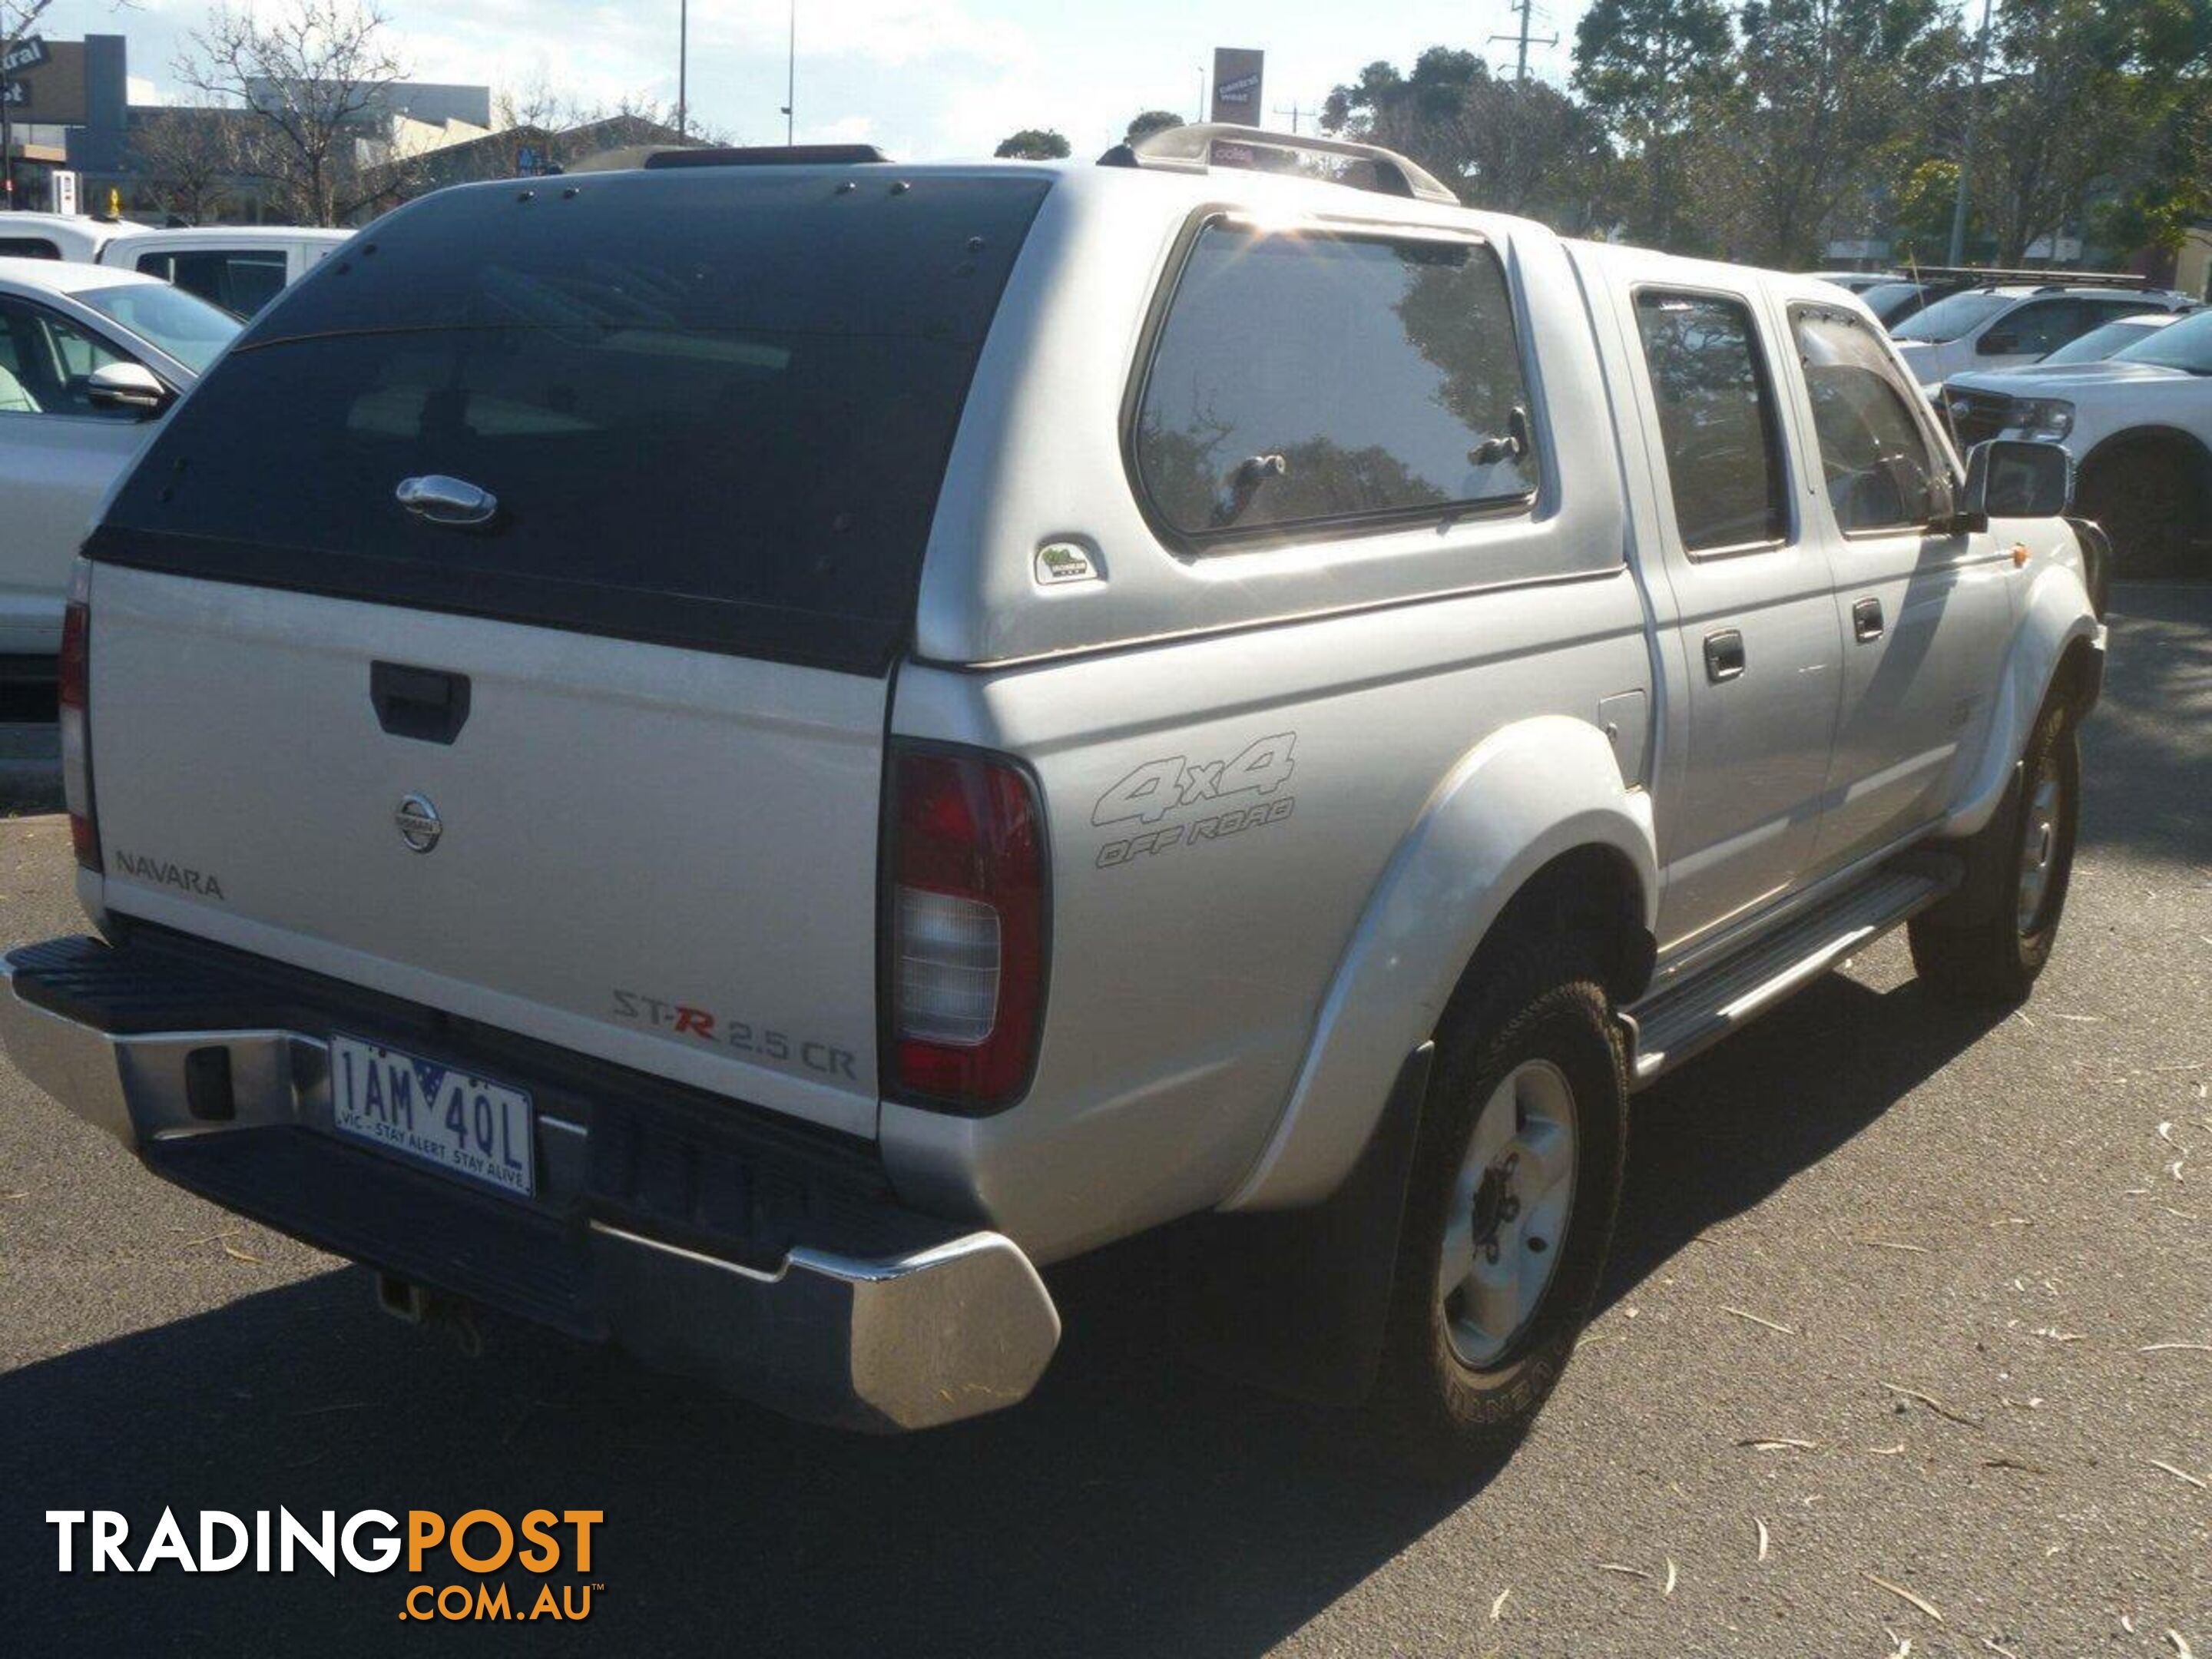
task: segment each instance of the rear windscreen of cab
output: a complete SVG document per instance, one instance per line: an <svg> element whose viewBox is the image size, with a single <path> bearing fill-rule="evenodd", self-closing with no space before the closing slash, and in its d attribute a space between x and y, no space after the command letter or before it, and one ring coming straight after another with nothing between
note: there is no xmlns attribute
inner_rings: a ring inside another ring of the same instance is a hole
<svg viewBox="0 0 2212 1659"><path fill-rule="evenodd" d="M883 671L909 630L924 544L977 352L1048 179L886 173L852 170L691 169L442 191L375 224L270 308L237 342L152 443L87 549L96 558L149 568L874 672ZM461 479L496 498L492 519L473 528L432 523L398 504L401 481L428 475Z"/></svg>

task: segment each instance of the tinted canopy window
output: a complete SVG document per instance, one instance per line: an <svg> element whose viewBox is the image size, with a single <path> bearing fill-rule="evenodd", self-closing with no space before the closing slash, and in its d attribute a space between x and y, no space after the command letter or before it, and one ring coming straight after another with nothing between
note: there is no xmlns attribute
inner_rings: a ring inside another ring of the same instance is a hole
<svg viewBox="0 0 2212 1659"><path fill-rule="evenodd" d="M866 176L703 170L598 179L530 192L507 186L443 192L399 212L269 307L154 444L98 532L95 556L203 574L878 671L907 630L924 543L975 355L1046 180ZM401 506L398 485L429 475L459 479L496 499L488 523L455 528Z"/></svg>
<svg viewBox="0 0 2212 1659"><path fill-rule="evenodd" d="M1711 296L1644 292L1638 295L1638 319L1654 392L1677 526L1685 549L1692 552L1781 540L1787 532L1787 511L1775 409L1757 334L1747 307L1739 301Z"/></svg>
<svg viewBox="0 0 2212 1659"><path fill-rule="evenodd" d="M1134 444L1140 481L1156 511L1175 532L1193 538L1524 499L1538 481L1512 307L1497 258L1486 246L1273 234L1217 223L1200 232L1171 299L1144 388Z"/></svg>

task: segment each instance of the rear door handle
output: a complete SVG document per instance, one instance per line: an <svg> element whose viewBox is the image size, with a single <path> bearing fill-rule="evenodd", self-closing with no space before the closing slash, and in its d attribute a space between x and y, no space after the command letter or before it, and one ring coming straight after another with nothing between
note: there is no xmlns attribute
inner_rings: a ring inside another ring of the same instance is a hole
<svg viewBox="0 0 2212 1659"><path fill-rule="evenodd" d="M471 684L467 675L383 661L371 662L371 698L380 726L387 734L450 746L469 718Z"/></svg>
<svg viewBox="0 0 2212 1659"><path fill-rule="evenodd" d="M1855 602L1852 611L1855 637L1859 642L1866 642L1877 639L1883 634L1885 623L1881 605L1878 599L1868 596Z"/></svg>
<svg viewBox="0 0 2212 1659"><path fill-rule="evenodd" d="M1704 642L1704 653L1708 678L1714 683L1723 683L1741 677L1747 669L1747 653L1740 630L1730 629L1717 631L1707 635Z"/></svg>

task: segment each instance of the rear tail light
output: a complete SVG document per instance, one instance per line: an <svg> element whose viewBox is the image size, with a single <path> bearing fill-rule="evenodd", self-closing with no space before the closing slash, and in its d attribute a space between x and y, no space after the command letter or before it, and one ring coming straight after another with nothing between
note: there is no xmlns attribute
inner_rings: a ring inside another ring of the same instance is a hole
<svg viewBox="0 0 2212 1659"><path fill-rule="evenodd" d="M983 1112L1010 1104L1025 1090L1035 1062L1043 1004L1047 902L1044 834L1036 793L1027 772L1006 760L972 751L918 749L895 751L889 781L884 984L891 1089L900 1098L957 1111Z"/></svg>
<svg viewBox="0 0 2212 1659"><path fill-rule="evenodd" d="M90 565L81 558L76 562L66 608L58 665L58 721L65 802L76 857L82 868L97 873L102 867L93 787L88 725L90 629L89 598Z"/></svg>

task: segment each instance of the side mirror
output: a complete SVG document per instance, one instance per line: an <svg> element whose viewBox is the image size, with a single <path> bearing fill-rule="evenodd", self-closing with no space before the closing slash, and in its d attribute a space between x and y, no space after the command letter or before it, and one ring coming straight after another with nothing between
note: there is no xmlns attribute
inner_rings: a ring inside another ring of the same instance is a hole
<svg viewBox="0 0 2212 1659"><path fill-rule="evenodd" d="M2021 352L2023 349L2018 336L2009 332L1992 331L1981 337L1977 346L1978 355L2014 355Z"/></svg>
<svg viewBox="0 0 2212 1659"><path fill-rule="evenodd" d="M87 385L87 398L95 408L148 417L166 409L174 395L158 377L139 362L125 361L107 364L92 372Z"/></svg>
<svg viewBox="0 0 2212 1659"><path fill-rule="evenodd" d="M1954 531L1985 529L1990 518L2051 518L2064 515L2072 502L2075 468L2071 456L2059 445L2012 440L1995 440L1978 444L1969 452L1966 480L1953 522Z"/></svg>

